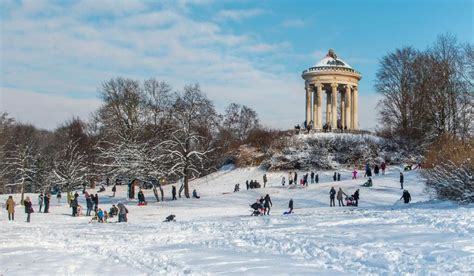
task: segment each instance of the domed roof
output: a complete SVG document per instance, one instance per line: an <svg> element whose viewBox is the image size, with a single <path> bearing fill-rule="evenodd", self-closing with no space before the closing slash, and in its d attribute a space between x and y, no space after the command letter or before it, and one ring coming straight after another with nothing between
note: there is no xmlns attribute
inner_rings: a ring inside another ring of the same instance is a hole
<svg viewBox="0 0 474 276"><path fill-rule="evenodd" d="M323 59L313 66L314 67L343 67L352 69L352 67L344 61L342 59L338 58L333 49L331 49L327 52L329 53Z"/></svg>

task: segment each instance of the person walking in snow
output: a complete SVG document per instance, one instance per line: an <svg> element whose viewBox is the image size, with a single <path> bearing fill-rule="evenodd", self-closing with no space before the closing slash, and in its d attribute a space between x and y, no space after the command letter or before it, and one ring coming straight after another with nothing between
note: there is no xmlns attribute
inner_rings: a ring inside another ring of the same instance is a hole
<svg viewBox="0 0 474 276"><path fill-rule="evenodd" d="M263 176L264 189L266 187L267 179L267 177L265 173Z"/></svg>
<svg viewBox="0 0 474 276"><path fill-rule="evenodd" d="M44 196L42 192L41 192L38 197L39 212L42 212L42 209L44 200Z"/></svg>
<svg viewBox="0 0 474 276"><path fill-rule="evenodd" d="M31 199L30 201L30 197L26 197L26 199L24 201L25 213L27 214L27 218L26 222L30 223L30 216L33 211Z"/></svg>
<svg viewBox="0 0 474 276"><path fill-rule="evenodd" d="M400 199L400 200L403 199L405 204L407 204L411 201L411 197L410 193L406 190L404 190L401 198Z"/></svg>
<svg viewBox="0 0 474 276"><path fill-rule="evenodd" d="M113 194L112 197L115 197L116 189L116 184L114 184L113 188L112 186L112 190Z"/></svg>
<svg viewBox="0 0 474 276"><path fill-rule="evenodd" d="M377 176L379 175L379 166L376 164L374 167L374 175Z"/></svg>
<svg viewBox="0 0 474 276"><path fill-rule="evenodd" d="M311 180L311 184L314 184L314 180L315 174L313 171L311 171L310 176Z"/></svg>
<svg viewBox="0 0 474 276"><path fill-rule="evenodd" d="M5 206L6 204L6 209L8 213L8 219L12 221L14 220L15 206L16 203L15 202L13 199L14 198L10 195L7 200Z"/></svg>
<svg viewBox="0 0 474 276"><path fill-rule="evenodd" d="M57 196L57 200L59 204L62 197L61 192L62 191L58 191Z"/></svg>
<svg viewBox="0 0 474 276"><path fill-rule="evenodd" d="M92 212L93 205L93 201L91 197L87 192L87 190L85 194L86 204L87 209L86 212L86 216L90 216L91 210Z"/></svg>
<svg viewBox="0 0 474 276"><path fill-rule="evenodd" d="M46 193L44 197L44 213L49 213L49 211L50 197L51 197L49 193Z"/></svg>
<svg viewBox="0 0 474 276"><path fill-rule="evenodd" d="M352 173L352 179L357 179L357 170L354 170Z"/></svg>
<svg viewBox="0 0 474 276"><path fill-rule="evenodd" d="M78 201L78 197L79 195L76 197L75 195L74 198L71 202L72 214L73 217L78 216L78 214L77 210L79 205Z"/></svg>
<svg viewBox="0 0 474 276"><path fill-rule="evenodd" d="M146 203L144 194L142 190L143 189L140 189L137 195L139 203L138 201L139 206L140 205L145 205Z"/></svg>
<svg viewBox="0 0 474 276"><path fill-rule="evenodd" d="M341 181L341 175L338 171L337 176L337 181Z"/></svg>
<svg viewBox="0 0 474 276"><path fill-rule="evenodd" d="M337 179L337 174L338 173L334 172L333 179L333 181L336 181Z"/></svg>
<svg viewBox="0 0 474 276"><path fill-rule="evenodd" d="M264 209L264 215L270 215L270 210L272 206L272 202L270 197L269 194L267 194L264 199L264 205L263 203Z"/></svg>
<svg viewBox="0 0 474 276"><path fill-rule="evenodd" d="M297 179L298 181L298 175L296 171L294 174L294 184L297 185L298 185L297 182L298 184Z"/></svg>
<svg viewBox="0 0 474 276"><path fill-rule="evenodd" d="M288 177L289 185L291 185L293 180L293 175L291 171L290 170Z"/></svg>
<svg viewBox="0 0 474 276"><path fill-rule="evenodd" d="M336 191L333 186L332 188L331 186L330 195L330 207L334 207L335 205L335 199Z"/></svg>
<svg viewBox="0 0 474 276"><path fill-rule="evenodd" d="M353 198L355 202L355 206L358 206L359 194L359 189L357 189L353 195Z"/></svg>
<svg viewBox="0 0 474 276"><path fill-rule="evenodd" d="M384 162L382 162L380 167L382 171L382 175L385 175L386 163Z"/></svg>
<svg viewBox="0 0 474 276"><path fill-rule="evenodd" d="M117 207L118 209L118 222L127 222L128 219L127 218L128 210L124 205L123 203L118 203Z"/></svg>
<svg viewBox="0 0 474 276"><path fill-rule="evenodd" d="M293 213L293 208L294 204L293 199L290 199L289 204L288 208L289 206L289 211L286 213L291 214Z"/></svg>
<svg viewBox="0 0 474 276"><path fill-rule="evenodd" d="M403 172L400 171L400 181L401 189L404 189L404 185L403 187L404 181L404 177Z"/></svg>
<svg viewBox="0 0 474 276"><path fill-rule="evenodd" d="M320 174L316 173L315 178L315 183L318 184L319 182L319 175Z"/></svg>
<svg viewBox="0 0 474 276"><path fill-rule="evenodd" d="M177 200L176 193L177 193L176 188L177 187L173 185L172 188L172 200Z"/></svg>
<svg viewBox="0 0 474 276"><path fill-rule="evenodd" d="M344 206L345 206L343 200L343 195L348 196L343 192L342 188L339 188L338 192L337 193L337 199L340 207L341 205Z"/></svg>
<svg viewBox="0 0 474 276"><path fill-rule="evenodd" d="M282 176L282 183L281 181L282 186L285 186L285 176Z"/></svg>
<svg viewBox="0 0 474 276"><path fill-rule="evenodd" d="M97 213L98 210L99 200L98 194L96 192L94 199L93 204L94 202L94 211Z"/></svg>

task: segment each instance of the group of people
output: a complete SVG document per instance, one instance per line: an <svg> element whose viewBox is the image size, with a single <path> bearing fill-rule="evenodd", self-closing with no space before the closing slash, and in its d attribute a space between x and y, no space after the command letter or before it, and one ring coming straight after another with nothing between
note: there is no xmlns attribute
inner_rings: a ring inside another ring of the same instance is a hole
<svg viewBox="0 0 474 276"><path fill-rule="evenodd" d="M319 174L312 171L309 173L307 173L302 176L299 180L299 184L303 186L308 186L308 183L314 184L315 183L319 183ZM298 173L295 171L294 173L290 171L288 175L288 184L291 185L297 185L298 183ZM282 186L285 186L286 182L286 180L284 176L282 178ZM308 178L309 179L311 180L309 182Z"/></svg>
<svg viewBox="0 0 474 276"><path fill-rule="evenodd" d="M250 207L254 210L252 214L253 215L257 216L258 215L270 215L270 210L272 206L272 202L270 197L267 193L265 197L261 196L256 202L250 205Z"/></svg>
<svg viewBox="0 0 474 276"><path fill-rule="evenodd" d="M261 188L261 184L256 180L246 180L246 186L247 190L252 189L254 189Z"/></svg>
<svg viewBox="0 0 474 276"><path fill-rule="evenodd" d="M359 189L356 190L352 196L348 196L341 188L336 192L335 188L331 187L329 194L330 194L330 207L335 207L335 199L337 198L339 206L346 206L344 203L343 198L343 194L345 197L347 206L354 206L358 206L359 196Z"/></svg>

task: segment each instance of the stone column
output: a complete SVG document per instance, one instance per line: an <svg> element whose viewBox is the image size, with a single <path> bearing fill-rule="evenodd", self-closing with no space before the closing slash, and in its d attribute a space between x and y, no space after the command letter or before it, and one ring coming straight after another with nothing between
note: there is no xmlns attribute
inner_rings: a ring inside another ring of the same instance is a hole
<svg viewBox="0 0 474 276"><path fill-rule="evenodd" d="M341 115L340 119L342 128L344 129L345 123L345 100L346 96L344 92L342 90L341 92L341 104L340 108L341 112L340 111Z"/></svg>
<svg viewBox="0 0 474 276"><path fill-rule="evenodd" d="M332 91L331 106L331 128L334 129L332 130L337 129L337 87L338 87L337 83L332 83L331 85Z"/></svg>
<svg viewBox="0 0 474 276"><path fill-rule="evenodd" d="M331 122L331 93L327 91L326 92L326 124L328 124L328 126Z"/></svg>
<svg viewBox="0 0 474 276"><path fill-rule="evenodd" d="M356 86L354 86L353 91L353 129L358 130L358 87Z"/></svg>
<svg viewBox="0 0 474 276"><path fill-rule="evenodd" d="M345 116L345 121L347 128L348 129L352 129L351 120L352 115L351 114L352 110L351 109L351 90L350 85L346 85L346 93L345 91L346 97L346 104L345 109L346 107Z"/></svg>
<svg viewBox="0 0 474 276"><path fill-rule="evenodd" d="M319 83L316 85L317 91L317 104L318 102L317 109L317 125L316 123L317 128L322 129L322 109L323 95L323 91L324 93L323 87L321 83Z"/></svg>
<svg viewBox="0 0 474 276"><path fill-rule="evenodd" d="M306 86L306 122L308 125L311 120L311 89L310 84L307 83Z"/></svg>
<svg viewBox="0 0 474 276"><path fill-rule="evenodd" d="M317 93L318 93L317 89L317 85L315 83L315 86L312 86L313 103L312 110L312 123L313 123L312 127L313 129L316 128L317 124L318 115L317 114L317 108L318 104Z"/></svg>

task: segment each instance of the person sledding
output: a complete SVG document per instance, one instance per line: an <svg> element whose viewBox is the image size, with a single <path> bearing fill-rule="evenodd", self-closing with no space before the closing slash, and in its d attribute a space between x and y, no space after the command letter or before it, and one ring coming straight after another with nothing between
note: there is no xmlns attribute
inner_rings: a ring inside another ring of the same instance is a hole
<svg viewBox="0 0 474 276"><path fill-rule="evenodd" d="M373 185L372 179L369 177L368 180L361 186L368 187L372 187Z"/></svg>
<svg viewBox="0 0 474 276"><path fill-rule="evenodd" d="M404 203L407 204L411 201L411 197L410 193L406 190L404 190L401 198L399 199L402 200L403 198Z"/></svg>
<svg viewBox="0 0 474 276"><path fill-rule="evenodd" d="M260 200L261 199L257 199L257 201L249 206L253 209L252 216L259 216L264 214L264 210L263 205Z"/></svg>
<svg viewBox="0 0 474 276"><path fill-rule="evenodd" d="M293 199L290 199L288 207L289 207L289 210L283 213L284 214L286 215L294 213L293 212L293 205L294 207Z"/></svg>

